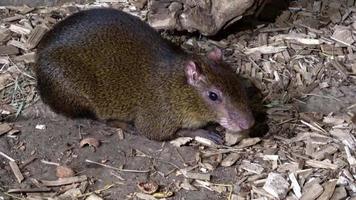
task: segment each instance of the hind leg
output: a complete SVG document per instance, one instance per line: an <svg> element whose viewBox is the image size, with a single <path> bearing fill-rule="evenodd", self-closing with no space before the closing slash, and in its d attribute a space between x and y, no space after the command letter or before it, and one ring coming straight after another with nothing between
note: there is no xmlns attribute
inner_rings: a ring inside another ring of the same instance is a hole
<svg viewBox="0 0 356 200"><path fill-rule="evenodd" d="M117 128L120 128L126 132L132 134L137 132L137 131L133 124L132 123L118 120L106 120L106 124L109 126Z"/></svg>
<svg viewBox="0 0 356 200"><path fill-rule="evenodd" d="M62 114L68 117L77 118L87 118L96 119L96 115L91 104L89 99L84 94L83 88L78 83L74 83L71 81L76 80L71 77L66 77L62 71L61 66L54 67L50 65L46 66L40 66L36 72L37 76L37 88L42 99L44 103L48 105L57 113Z"/></svg>

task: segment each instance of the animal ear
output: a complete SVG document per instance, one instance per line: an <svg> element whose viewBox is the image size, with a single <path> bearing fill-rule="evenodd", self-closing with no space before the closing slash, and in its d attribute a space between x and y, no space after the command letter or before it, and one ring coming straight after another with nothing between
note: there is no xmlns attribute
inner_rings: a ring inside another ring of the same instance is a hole
<svg viewBox="0 0 356 200"><path fill-rule="evenodd" d="M208 56L208 58L214 61L219 62L222 60L222 53L221 49L217 48L214 48L213 50L209 52L207 56Z"/></svg>
<svg viewBox="0 0 356 200"><path fill-rule="evenodd" d="M187 82L191 85L196 86L198 85L200 80L201 80L203 75L202 76L201 70L196 64L194 61L189 61L185 66L185 75L186 73Z"/></svg>

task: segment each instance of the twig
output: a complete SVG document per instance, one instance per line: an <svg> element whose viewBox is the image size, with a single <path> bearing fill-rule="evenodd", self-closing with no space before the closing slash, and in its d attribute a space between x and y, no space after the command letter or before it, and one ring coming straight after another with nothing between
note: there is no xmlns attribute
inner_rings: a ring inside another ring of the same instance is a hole
<svg viewBox="0 0 356 200"><path fill-rule="evenodd" d="M45 164L51 165L60 166L60 164L58 163L47 161L42 159L41 162Z"/></svg>
<svg viewBox="0 0 356 200"><path fill-rule="evenodd" d="M122 169L108 165L93 161L86 159L85 162L86 162L99 165L103 167L104 167L115 170L124 172L139 173L147 173L151 170L134 170L126 169Z"/></svg>
<svg viewBox="0 0 356 200"><path fill-rule="evenodd" d="M53 191L49 188L18 188L14 189L10 189L6 192L11 193L38 193L49 192Z"/></svg>
<svg viewBox="0 0 356 200"><path fill-rule="evenodd" d="M4 157L10 161L14 161L13 162L16 160L12 158L1 151L0 150L0 155Z"/></svg>
<svg viewBox="0 0 356 200"><path fill-rule="evenodd" d="M314 94L310 93L309 94L305 94L303 95L310 96L314 96L322 98L330 99L341 102L341 100L334 97L327 96Z"/></svg>
<svg viewBox="0 0 356 200"><path fill-rule="evenodd" d="M110 174L114 176L120 180L123 181L126 180L118 174L117 174L113 171L111 171Z"/></svg>
<svg viewBox="0 0 356 200"><path fill-rule="evenodd" d="M86 193L83 194L78 196L78 198L81 197L85 197L90 195L94 193L97 194L98 194L104 191L109 189L114 186L116 185L114 184L110 184L112 185L108 185L101 189L96 190L92 192Z"/></svg>
<svg viewBox="0 0 356 200"><path fill-rule="evenodd" d="M53 181L41 180L42 184L45 186L53 187L57 186L68 185L73 183L82 182L87 180L87 176L83 175L82 176L78 176L65 178L62 178L58 180Z"/></svg>
<svg viewBox="0 0 356 200"><path fill-rule="evenodd" d="M38 158L36 157L31 157L31 158L25 161L19 166L20 168L21 169L25 167L32 162Z"/></svg>
<svg viewBox="0 0 356 200"><path fill-rule="evenodd" d="M4 194L12 198L22 200L27 200L24 198L18 197L14 195L10 194L6 192L4 192Z"/></svg>

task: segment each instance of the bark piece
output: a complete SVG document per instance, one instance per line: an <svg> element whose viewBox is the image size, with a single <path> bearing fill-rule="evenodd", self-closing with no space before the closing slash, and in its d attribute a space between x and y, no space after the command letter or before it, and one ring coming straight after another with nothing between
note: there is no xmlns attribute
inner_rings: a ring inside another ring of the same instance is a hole
<svg viewBox="0 0 356 200"><path fill-rule="evenodd" d="M243 16L251 12L256 6L256 0L238 0L234 1L226 0L198 1L183 0L167 1L153 0L148 3L149 10L148 17L148 21L151 26L158 29L169 29L188 30L189 32L198 31L204 35L215 35L218 31L232 22L238 20Z"/></svg>
<svg viewBox="0 0 356 200"><path fill-rule="evenodd" d="M21 183L24 179L24 178L16 162L14 161L10 161L9 164L18 182Z"/></svg>
<svg viewBox="0 0 356 200"><path fill-rule="evenodd" d="M331 198L334 192L337 181L336 179L332 179L334 180L329 180L329 181L323 184L324 190L324 192L319 196L317 200L326 200Z"/></svg>
<svg viewBox="0 0 356 200"><path fill-rule="evenodd" d="M19 49L14 46L9 46L11 45L7 46L3 45L4 46L0 46L0 55L15 55L19 53Z"/></svg>
<svg viewBox="0 0 356 200"><path fill-rule="evenodd" d="M311 187L305 188L306 187L302 188L306 191L304 191L301 198L299 199L302 200L313 200L317 198L322 194L324 189L323 188L319 183L315 183L310 186Z"/></svg>
<svg viewBox="0 0 356 200"><path fill-rule="evenodd" d="M279 199L284 199L286 196L289 189L289 184L287 180L281 175L277 173L269 173L267 180L264 186L263 185L263 189L275 197Z"/></svg>
<svg viewBox="0 0 356 200"><path fill-rule="evenodd" d="M32 30L30 34L26 44L29 50L30 49L35 48L43 36L48 30L48 28L42 25L38 25Z"/></svg>

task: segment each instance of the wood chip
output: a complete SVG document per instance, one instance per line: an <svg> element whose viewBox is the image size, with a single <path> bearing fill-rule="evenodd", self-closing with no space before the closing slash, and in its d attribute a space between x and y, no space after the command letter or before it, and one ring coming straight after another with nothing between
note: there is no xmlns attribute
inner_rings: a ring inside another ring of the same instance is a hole
<svg viewBox="0 0 356 200"><path fill-rule="evenodd" d="M9 28L9 30L18 34L20 34L27 35L31 33L31 29L25 27L20 25L12 24L11 24Z"/></svg>
<svg viewBox="0 0 356 200"><path fill-rule="evenodd" d="M7 44L7 45L11 45L15 47L19 48L23 50L28 50L25 44L19 41L12 39L14 40L10 40Z"/></svg>
<svg viewBox="0 0 356 200"><path fill-rule="evenodd" d="M190 137L179 137L169 142L171 143L171 144L176 147L180 147L188 143L194 139Z"/></svg>
<svg viewBox="0 0 356 200"><path fill-rule="evenodd" d="M319 196L317 200L323 200L330 199L332 196L334 192L336 186L337 180L335 179L331 179L333 180L330 180L324 183L323 186L324 190L322 194Z"/></svg>
<svg viewBox="0 0 356 200"><path fill-rule="evenodd" d="M18 182L21 183L24 179L24 178L16 162L14 161L10 161L9 164Z"/></svg>
<svg viewBox="0 0 356 200"><path fill-rule="evenodd" d="M78 176L65 178L62 178L58 180L52 181L45 180L41 180L42 184L45 186L52 187L66 185L74 183L86 181L87 180L87 176L83 175L82 176Z"/></svg>
<svg viewBox="0 0 356 200"><path fill-rule="evenodd" d="M242 148L240 149L252 146L260 142L261 140L262 139L255 137L257 138L246 138L241 141L236 147L237 148Z"/></svg>
<svg viewBox="0 0 356 200"><path fill-rule="evenodd" d="M275 199L275 197L266 191L262 188L258 188L254 186L252 186L252 192L253 192L261 196L269 197L267 198L269 199Z"/></svg>
<svg viewBox="0 0 356 200"><path fill-rule="evenodd" d="M211 177L211 175L206 173L199 173L191 172L185 169L182 169L178 171L186 178L195 179L209 181Z"/></svg>
<svg viewBox="0 0 356 200"><path fill-rule="evenodd" d="M31 32L26 43L27 48L30 49L35 48L41 39L48 30L48 28L42 25L39 25L35 27Z"/></svg>
<svg viewBox="0 0 356 200"><path fill-rule="evenodd" d="M306 163L306 165L316 168L330 169L334 170L338 169L338 165L330 163L331 162L323 161L311 160L307 160Z"/></svg>
<svg viewBox="0 0 356 200"><path fill-rule="evenodd" d="M104 199L100 197L96 194L92 194L90 195L86 198L84 199L87 200L102 200Z"/></svg>
<svg viewBox="0 0 356 200"><path fill-rule="evenodd" d="M265 45L263 46L252 48L246 48L245 53L249 55L250 54L258 53L265 54L272 54L284 51L287 47L285 46L269 46Z"/></svg>
<svg viewBox="0 0 356 200"><path fill-rule="evenodd" d="M313 12L318 13L321 11L321 6L322 2L320 1L314 1L313 4Z"/></svg>
<svg viewBox="0 0 356 200"><path fill-rule="evenodd" d="M22 15L16 15L2 19L2 21L7 22L11 22L19 20L24 18L24 16Z"/></svg>
<svg viewBox="0 0 356 200"><path fill-rule="evenodd" d="M3 28L0 27L0 44L7 41L11 38L11 31L7 29Z"/></svg>
<svg viewBox="0 0 356 200"><path fill-rule="evenodd" d="M326 116L323 118L323 122L325 123L337 125L342 124L345 122L345 118L341 117L330 116Z"/></svg>
<svg viewBox="0 0 356 200"><path fill-rule="evenodd" d="M342 49L343 48L337 47L335 47L334 45L324 44L323 44L319 47L321 47L322 52L328 55L332 55L334 56L339 55L343 55L344 53Z"/></svg>
<svg viewBox="0 0 356 200"><path fill-rule="evenodd" d="M347 195L348 197L346 190L344 186L338 186L340 187L336 187L332 196L330 199L331 200L342 200L346 199Z"/></svg>
<svg viewBox="0 0 356 200"><path fill-rule="evenodd" d="M351 150L355 151L356 149L356 139L348 130L340 129L331 129L330 132L330 134L338 139L344 144L350 148Z"/></svg>
<svg viewBox="0 0 356 200"><path fill-rule="evenodd" d="M221 166L226 167L232 166L237 160L241 157L240 154L236 153L230 153L227 157L222 160L221 165Z"/></svg>
<svg viewBox="0 0 356 200"><path fill-rule="evenodd" d="M4 45L0 46L0 55L15 55L19 53L19 49L14 46L7 46Z"/></svg>
<svg viewBox="0 0 356 200"><path fill-rule="evenodd" d="M335 28L335 30L331 38L332 39L344 45L349 46L354 43L354 40L352 36L352 32L347 27L343 26L336 25Z"/></svg>
<svg viewBox="0 0 356 200"><path fill-rule="evenodd" d="M321 149L321 150L318 151L313 153L312 156L314 159L319 160L323 160L327 155L331 155L335 153L338 149L335 147L331 145L327 145L326 147Z"/></svg>
<svg viewBox="0 0 356 200"><path fill-rule="evenodd" d="M348 146L344 146L347 158L348 163L349 161L350 166L356 166L356 159L352 154Z"/></svg>
<svg viewBox="0 0 356 200"><path fill-rule="evenodd" d="M235 145L235 144L239 142L243 139L248 137L248 133L237 133L229 131L226 131L224 141L225 139L225 144L229 146Z"/></svg>
<svg viewBox="0 0 356 200"><path fill-rule="evenodd" d="M330 63L335 69L339 71L342 76L344 80L348 78L348 72L344 66L340 62L336 60L332 60Z"/></svg>
<svg viewBox="0 0 356 200"><path fill-rule="evenodd" d="M273 196L279 199L284 199L286 196L289 189L289 184L287 180L281 175L277 173L269 173L267 180L264 186L263 185L263 189L269 193Z"/></svg>
<svg viewBox="0 0 356 200"><path fill-rule="evenodd" d="M300 168L299 164L296 162L292 162L290 163L285 163L279 166L278 168L278 172L293 172L293 173L299 170Z"/></svg>
<svg viewBox="0 0 356 200"><path fill-rule="evenodd" d="M324 189L323 188L319 183L315 183L310 186L311 187L305 188L304 186L303 190L304 190L301 198L299 199L302 200L313 200L317 198L322 194Z"/></svg>
<svg viewBox="0 0 356 200"><path fill-rule="evenodd" d="M29 52L31 53L27 53L20 56L15 57L14 60L14 61L19 62L23 61L27 64L30 63L34 63L35 61L35 52Z"/></svg>
<svg viewBox="0 0 356 200"><path fill-rule="evenodd" d="M11 126L7 123L3 123L1 124L0 125L0 136L10 131L11 129L12 131L12 126Z"/></svg>
<svg viewBox="0 0 356 200"><path fill-rule="evenodd" d="M291 179L291 184L293 191L297 198L301 198L302 194L301 193L301 188L294 174L295 173L290 173L289 176L290 181Z"/></svg>
<svg viewBox="0 0 356 200"><path fill-rule="evenodd" d="M211 147L216 147L217 145L213 142L215 141L210 140L210 139L198 136L195 136L194 139L195 141L203 145Z"/></svg>
<svg viewBox="0 0 356 200"><path fill-rule="evenodd" d="M26 5L25 5L21 7L20 7L18 11L22 14L26 14L31 12L32 11L36 9L34 7L30 7Z"/></svg>
<svg viewBox="0 0 356 200"><path fill-rule="evenodd" d="M180 187L184 189L185 190L191 191L195 191L198 190L196 187L191 184L189 179L184 179L182 183L181 182Z"/></svg>
<svg viewBox="0 0 356 200"><path fill-rule="evenodd" d="M251 172L257 174L261 174L264 170L264 169L261 165L254 163L252 163L247 160L243 160L241 165L240 168L245 170L249 172Z"/></svg>
<svg viewBox="0 0 356 200"><path fill-rule="evenodd" d="M301 44L308 45L317 45L321 44L320 40L318 39L308 38L308 35L302 34L281 34L271 38L273 40L277 40L275 41L282 40L291 40L297 42Z"/></svg>

